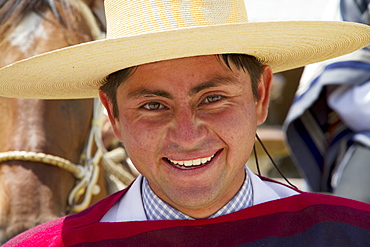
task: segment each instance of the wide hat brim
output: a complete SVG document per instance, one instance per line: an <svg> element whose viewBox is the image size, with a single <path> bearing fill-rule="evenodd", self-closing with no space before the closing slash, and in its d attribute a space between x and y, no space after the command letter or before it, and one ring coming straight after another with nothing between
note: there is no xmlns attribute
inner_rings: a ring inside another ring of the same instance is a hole
<svg viewBox="0 0 370 247"><path fill-rule="evenodd" d="M118 70L129 67L158 61L192 56L229 53L248 54L256 57L264 64L270 65L275 73L292 69L343 55L354 51L370 44L370 27L363 24L344 22L300 21L245 23L196 27L135 35L112 39L106 39L81 44L49 52L20 61L0 69L0 95L6 97L52 99L92 98L98 96L98 90L107 75Z"/></svg>

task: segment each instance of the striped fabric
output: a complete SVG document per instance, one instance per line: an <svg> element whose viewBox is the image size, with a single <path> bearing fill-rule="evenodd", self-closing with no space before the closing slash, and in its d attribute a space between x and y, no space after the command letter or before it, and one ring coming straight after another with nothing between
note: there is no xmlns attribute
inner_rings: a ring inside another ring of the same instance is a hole
<svg viewBox="0 0 370 247"><path fill-rule="evenodd" d="M145 212L148 220L190 220L195 219L188 216L177 210L159 198L150 188L146 178L144 176L142 183L142 195ZM250 179L246 171L246 178L243 185L239 191L231 201L214 214L208 218L213 218L235 212L253 205L253 191Z"/></svg>
<svg viewBox="0 0 370 247"><path fill-rule="evenodd" d="M295 99L290 109L284 125L287 137L287 141L291 149L293 158L302 171L312 191L319 192L334 192L336 183L332 176L340 177L338 166L342 168L347 151L355 142L370 148L370 132L369 125L370 121L369 106L370 101L366 98L366 94L370 89L370 45L360 50L346 56L306 67ZM359 22L370 25L370 0L340 0L340 20ZM307 73L311 78L305 77Z"/></svg>
<svg viewBox="0 0 370 247"><path fill-rule="evenodd" d="M139 221L108 223L99 222L104 214L123 196L126 191L122 191L107 198L82 212L49 222L32 229L18 236L3 246L36 246L40 247L53 246L73 246L77 247L88 246L215 246L308 246L369 246L370 240L370 208L368 204L333 196L310 193L305 193L263 203L226 215L211 219L193 220L175 220Z"/></svg>
<svg viewBox="0 0 370 247"><path fill-rule="evenodd" d="M355 132L345 125L331 109L326 102L330 89L337 85L345 85L353 82L357 82L359 86L370 81L370 62L360 61L341 61L326 66L322 74L312 81L310 89L304 94L298 97L291 107L285 125L287 137L287 141L292 151L293 156L305 175L312 190L330 192L332 191L331 180L332 173L336 166L339 165L346 151L356 141L360 141L365 145L370 145L370 133L365 131ZM351 106L350 101L347 106ZM364 119L360 121L368 121Z"/></svg>

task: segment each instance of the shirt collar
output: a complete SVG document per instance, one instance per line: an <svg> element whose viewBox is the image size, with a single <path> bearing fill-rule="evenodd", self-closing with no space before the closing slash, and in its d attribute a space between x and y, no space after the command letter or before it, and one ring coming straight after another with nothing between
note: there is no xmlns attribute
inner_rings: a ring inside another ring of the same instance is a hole
<svg viewBox="0 0 370 247"><path fill-rule="evenodd" d="M195 219L191 217L184 214L171 206L158 197L151 189L146 178L144 176L142 183L142 197L145 213L148 220L174 220ZM208 218L213 218L235 212L253 205L253 190L250 177L248 174L247 169L245 169L246 173L245 180L241 188L235 196L223 207L214 214Z"/></svg>

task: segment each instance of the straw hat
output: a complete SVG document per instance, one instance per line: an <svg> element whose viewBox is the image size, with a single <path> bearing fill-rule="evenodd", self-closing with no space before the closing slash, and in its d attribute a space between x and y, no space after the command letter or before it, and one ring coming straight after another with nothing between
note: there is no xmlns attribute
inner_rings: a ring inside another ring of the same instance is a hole
<svg viewBox="0 0 370 247"><path fill-rule="evenodd" d="M132 66L163 60L190 56L229 53L240 53L253 55L265 64L270 65L275 73L339 56L360 49L370 43L370 27L362 24L341 22L297 21L248 23L244 0L105 0L107 24L107 38L56 50L21 61L0 69L0 95L8 97L58 99L97 97L99 88L107 75L118 70Z"/></svg>

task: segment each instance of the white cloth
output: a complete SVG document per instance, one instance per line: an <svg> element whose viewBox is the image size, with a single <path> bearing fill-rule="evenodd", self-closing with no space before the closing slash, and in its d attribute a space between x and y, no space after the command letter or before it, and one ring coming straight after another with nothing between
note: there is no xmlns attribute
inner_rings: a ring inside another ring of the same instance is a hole
<svg viewBox="0 0 370 247"><path fill-rule="evenodd" d="M341 119L348 127L356 132L366 131L370 131L370 81L359 85L355 85L350 82L346 84L339 83L340 78L337 78L337 82L334 77L331 81L335 84L338 83L338 88L328 96L328 105L337 113L338 113ZM322 89L320 85L310 88L312 81L321 74L327 65L343 61L355 61L367 63L370 61L370 50L363 49L340 57L309 65L306 66L302 75L299 86L297 90L297 97L305 93L310 89L308 100L301 100L301 102L296 102L296 104L301 104L297 107L301 114L307 109L318 96ZM340 11L340 0L332 0L334 1L329 1L323 13L322 20L329 21L343 21ZM349 72L343 69L343 73L347 73ZM288 116L289 120L292 117Z"/></svg>
<svg viewBox="0 0 370 247"><path fill-rule="evenodd" d="M114 205L105 215L101 220L101 222L117 222L138 221L142 221L147 220L144 210L141 194L141 187L142 177L140 174L126 193L119 202ZM283 185L277 183L265 181L261 180L258 176L248 169L247 171L251 178L252 185L253 191L253 199L254 205L295 195L300 193Z"/></svg>
<svg viewBox="0 0 370 247"><path fill-rule="evenodd" d="M329 96L328 101L329 106L339 114L342 120L348 127L357 132L366 131L370 131L370 81L363 84L354 86L350 85L342 85L337 89Z"/></svg>

